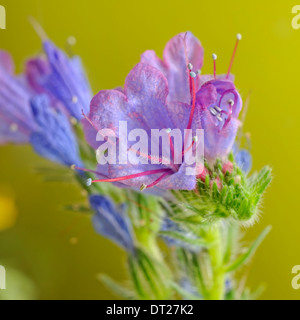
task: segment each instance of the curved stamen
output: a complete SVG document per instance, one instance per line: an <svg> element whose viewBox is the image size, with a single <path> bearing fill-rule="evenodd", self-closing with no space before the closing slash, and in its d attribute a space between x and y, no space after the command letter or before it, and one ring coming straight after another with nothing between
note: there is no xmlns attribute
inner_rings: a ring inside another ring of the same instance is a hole
<svg viewBox="0 0 300 320"><path fill-rule="evenodd" d="M165 173L152 183L151 184L146 186L146 189L149 189L155 186L167 176L171 174L171 172L167 172Z"/></svg>
<svg viewBox="0 0 300 320"><path fill-rule="evenodd" d="M99 182L118 182L132 179L150 175L161 173L166 173L168 172L170 174L174 171L170 169L158 169L156 170L152 170L139 173L121 177L106 179L94 180L90 180L90 179L87 181L88 185Z"/></svg>
<svg viewBox="0 0 300 320"><path fill-rule="evenodd" d="M225 95L230 94L230 93L234 95L234 101L230 99L229 102L228 102L232 110L233 105L237 104L238 96L236 92L237 91L230 89L232 90L228 90L223 93L219 101L218 107L220 108L222 104L223 98L224 100Z"/></svg>
<svg viewBox="0 0 300 320"><path fill-rule="evenodd" d="M228 124L231 120L232 116L232 110L233 112L232 105L231 103L227 103L229 104L229 112L226 112L227 116L228 116L224 124L223 128L226 128Z"/></svg>

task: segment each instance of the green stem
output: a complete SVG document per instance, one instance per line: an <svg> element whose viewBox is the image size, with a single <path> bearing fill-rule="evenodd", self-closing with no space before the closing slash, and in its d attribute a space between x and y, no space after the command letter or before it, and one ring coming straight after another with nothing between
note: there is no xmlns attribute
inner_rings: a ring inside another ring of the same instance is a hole
<svg viewBox="0 0 300 320"><path fill-rule="evenodd" d="M207 241L212 244L208 247L208 251L210 258L212 276L211 287L210 285L208 296L209 300L224 300L225 284L225 274L223 266L223 253L221 232L218 225L214 225L207 231L206 235Z"/></svg>

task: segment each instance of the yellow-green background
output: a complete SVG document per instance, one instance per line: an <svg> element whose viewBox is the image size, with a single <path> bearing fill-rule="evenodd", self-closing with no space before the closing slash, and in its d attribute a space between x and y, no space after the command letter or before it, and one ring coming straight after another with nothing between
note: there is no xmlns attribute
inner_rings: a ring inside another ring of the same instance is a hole
<svg viewBox="0 0 300 320"><path fill-rule="evenodd" d="M225 1L221 0L207 1L172 1L154 0L150 1L42 0L1 0L7 11L7 30L0 30L0 47L9 50L15 58L18 70L21 70L24 59L40 50L40 42L26 19L30 15L36 17L53 40L60 46L64 46L67 36L74 35L77 39L76 52L82 56L94 91L122 85L126 75L139 59L139 55L147 49L154 49L161 54L165 44L171 37L180 32L190 30L201 40L205 50L205 73L212 71L211 53L218 53L217 72L226 72L237 32L242 33L243 37L233 69L237 85L244 97L252 89L252 96L245 129L251 132L255 170L269 163L274 169L275 179L265 198L260 222L248 230L246 240L253 239L266 225L273 225L272 232L265 241L247 271L249 276L248 285L254 288L263 281L268 287L262 298L271 299L300 299L300 292L291 288L291 268L300 263L299 167L300 65L300 31L291 28L292 8L298 2L285 0L277 1ZM30 147L18 147L8 146L0 149L0 191L15 196L19 217L15 227L0 234L0 263L20 270L35 283L38 297L44 299L99 299L112 297L96 279L97 273L105 272L118 279L126 279L123 263L125 258L121 250L95 234L88 219L83 216L62 210L63 205L83 200L79 190L73 184L45 183L33 171L38 166L47 165L47 162L34 155ZM79 241L76 245L69 244L72 237L77 237Z"/></svg>

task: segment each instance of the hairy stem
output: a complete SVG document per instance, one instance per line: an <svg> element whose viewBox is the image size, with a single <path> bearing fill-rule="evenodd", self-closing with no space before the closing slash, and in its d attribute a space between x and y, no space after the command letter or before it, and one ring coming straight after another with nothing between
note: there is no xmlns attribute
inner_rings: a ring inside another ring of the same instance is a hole
<svg viewBox="0 0 300 320"><path fill-rule="evenodd" d="M207 241L211 243L208 249L210 259L212 276L211 280L211 284L209 289L208 298L210 300L224 300L225 284L225 274L223 266L223 252L221 232L218 225L214 225L208 230L206 235Z"/></svg>

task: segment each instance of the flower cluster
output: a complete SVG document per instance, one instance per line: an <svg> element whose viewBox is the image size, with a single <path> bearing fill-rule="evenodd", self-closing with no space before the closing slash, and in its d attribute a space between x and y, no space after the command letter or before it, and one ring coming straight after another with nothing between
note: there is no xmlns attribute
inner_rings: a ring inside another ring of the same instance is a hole
<svg viewBox="0 0 300 320"><path fill-rule="evenodd" d="M73 164L81 165L77 142L72 127L73 122L81 119L81 110L87 110L92 96L91 91L79 58L69 58L49 40L43 41L45 56L28 60L25 67L25 75L14 75L14 65L11 57L6 51L0 51L0 121L1 125L0 138L0 143L26 143L30 141L37 153L53 161L69 166Z"/></svg>
<svg viewBox="0 0 300 320"><path fill-rule="evenodd" d="M131 288L121 286L104 275L101 280L125 298L154 299L186 298L197 299L227 299L242 298L235 289L232 277L235 270L248 261L269 230L265 231L244 254L236 259L237 236L239 224L249 224L257 219L258 210L262 195L271 181L271 170L267 167L260 172L249 175L252 165L251 153L235 142L238 131L242 132L242 123L238 120L242 107L242 99L234 84L231 69L241 35L237 35L236 43L228 71L225 75L216 75L216 54L212 54L214 70L212 75L202 75L204 51L200 41L190 32L178 34L166 44L162 60L151 50L143 53L139 62L126 77L124 86L109 90L102 90L93 97L91 90L79 57L69 57L49 40L37 25L42 39L44 53L26 61L24 74L16 75L12 58L6 51L0 51L0 144L13 143L30 143L37 154L65 167L75 169L74 174L88 195L89 211L93 211L92 221L96 232L109 239L128 253L128 268L132 281ZM119 127L120 122L125 123L131 132L139 128L146 136L150 136L153 130L161 132L168 142L167 146L159 147L156 156L152 154L152 141L146 144L145 151L137 141L128 140L125 148L112 149L118 159L124 159L120 163L100 162L96 168L91 168L99 154L104 158L111 153L110 144L119 145L124 137ZM137 161L129 164L124 155L128 150L135 153ZM173 260L169 262L159 243L163 239ZM205 152L192 163L191 155L196 154L199 144ZM198 130L204 131L203 141L198 136ZM178 142L172 134L176 131L180 138ZM171 156L168 160L165 156L166 151ZM103 128L110 134L103 135ZM87 179L87 185L82 181Z"/></svg>

